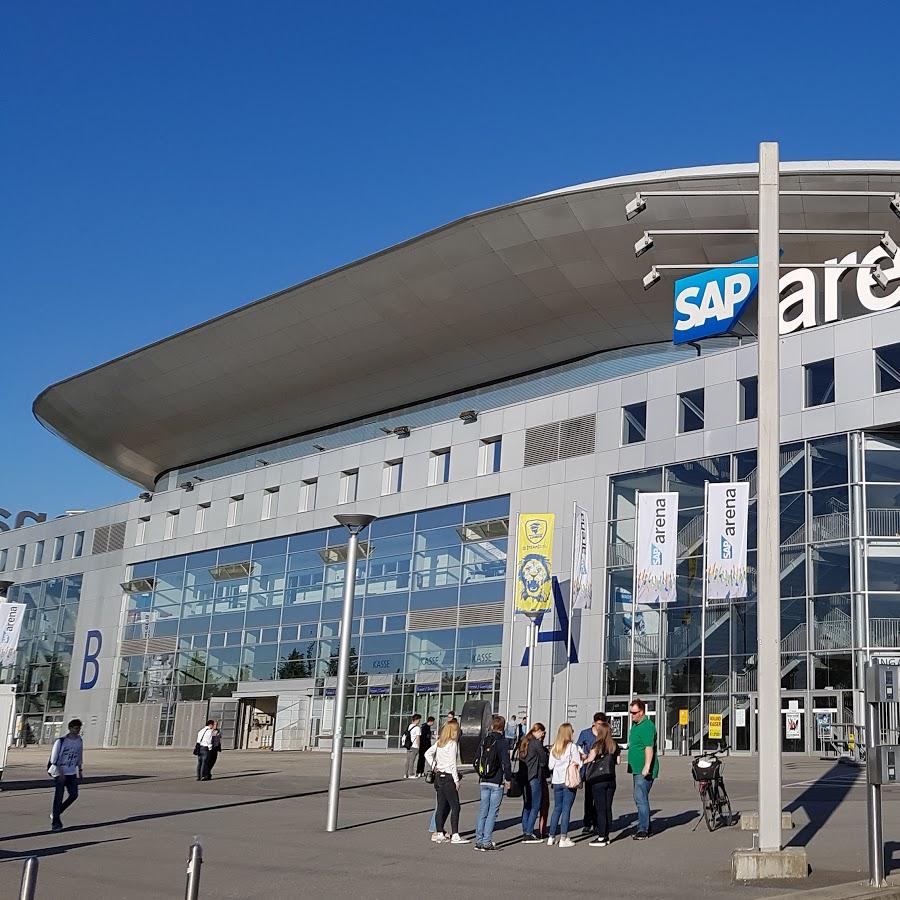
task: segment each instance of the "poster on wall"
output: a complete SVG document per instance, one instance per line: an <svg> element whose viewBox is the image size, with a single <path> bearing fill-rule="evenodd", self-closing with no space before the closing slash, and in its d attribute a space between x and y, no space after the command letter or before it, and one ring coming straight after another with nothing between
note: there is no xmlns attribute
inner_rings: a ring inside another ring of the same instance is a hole
<svg viewBox="0 0 900 900"><path fill-rule="evenodd" d="M708 601L726 601L747 597L747 529L749 506L749 484L745 482L708 484L706 503L706 596Z"/></svg>
<svg viewBox="0 0 900 900"><path fill-rule="evenodd" d="M555 517L553 513L535 514L520 513L518 522L516 599L515 604L516 611L534 617L550 610L552 605L551 592L552 553Z"/></svg>
<svg viewBox="0 0 900 900"><path fill-rule="evenodd" d="M23 603L0 602L0 666L14 665L21 631L27 605Z"/></svg>
<svg viewBox="0 0 900 900"><path fill-rule="evenodd" d="M576 504L574 510L573 555L571 589L572 609L590 609L592 601L592 566L590 536L590 527L587 511Z"/></svg>
<svg viewBox="0 0 900 900"><path fill-rule="evenodd" d="M635 560L636 602L641 605L663 605L674 602L676 598L676 578L678 494L674 492L654 493L639 493Z"/></svg>
<svg viewBox="0 0 900 900"><path fill-rule="evenodd" d="M801 718L799 713L790 711L785 714L785 738L788 740L797 740L801 738Z"/></svg>

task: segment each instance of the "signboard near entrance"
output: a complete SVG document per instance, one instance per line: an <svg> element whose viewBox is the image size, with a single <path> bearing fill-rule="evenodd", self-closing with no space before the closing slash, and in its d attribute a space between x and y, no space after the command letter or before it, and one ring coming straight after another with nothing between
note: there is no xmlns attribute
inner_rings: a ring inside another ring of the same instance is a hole
<svg viewBox="0 0 900 900"><path fill-rule="evenodd" d="M723 718L722 714L709 714L709 738L715 740L722 740Z"/></svg>
<svg viewBox="0 0 900 900"><path fill-rule="evenodd" d="M689 709L679 709L679 726L685 726L689 724Z"/></svg>
<svg viewBox="0 0 900 900"><path fill-rule="evenodd" d="M788 711L785 715L785 738L789 740L797 740L801 738L801 732L800 717L799 713Z"/></svg>

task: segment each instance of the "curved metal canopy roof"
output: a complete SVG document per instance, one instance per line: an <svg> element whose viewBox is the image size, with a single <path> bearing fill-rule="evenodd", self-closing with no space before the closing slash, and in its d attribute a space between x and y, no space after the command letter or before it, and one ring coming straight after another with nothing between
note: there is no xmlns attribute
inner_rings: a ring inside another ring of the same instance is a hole
<svg viewBox="0 0 900 900"><path fill-rule="evenodd" d="M755 228L756 197L657 198L637 220L625 222L624 205L639 190L756 190L755 163L672 170L603 180L550 192L467 217L226 314L46 388L33 403L34 415L49 429L111 469L147 488L170 469L609 349L671 340L672 284L645 292L640 281L653 263L728 262L755 254L754 235L676 236L658 239L655 251L636 261L632 246L646 228ZM782 163L782 189L835 190L900 190L900 161L836 161ZM783 197L782 228L886 229L896 222L885 201L871 198ZM785 261L809 262L876 244L873 238L784 238Z"/></svg>

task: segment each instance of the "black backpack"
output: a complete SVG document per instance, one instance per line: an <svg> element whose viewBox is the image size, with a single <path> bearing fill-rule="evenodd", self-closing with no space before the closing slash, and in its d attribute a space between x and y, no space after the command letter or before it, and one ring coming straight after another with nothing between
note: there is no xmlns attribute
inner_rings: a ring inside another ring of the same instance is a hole
<svg viewBox="0 0 900 900"><path fill-rule="evenodd" d="M402 747L407 750L413 749L412 748L411 728L408 728L404 733L402 741Z"/></svg>
<svg viewBox="0 0 900 900"><path fill-rule="evenodd" d="M484 738L479 748L474 764L475 771L482 780L492 778L502 769L498 745L500 735L492 734Z"/></svg>

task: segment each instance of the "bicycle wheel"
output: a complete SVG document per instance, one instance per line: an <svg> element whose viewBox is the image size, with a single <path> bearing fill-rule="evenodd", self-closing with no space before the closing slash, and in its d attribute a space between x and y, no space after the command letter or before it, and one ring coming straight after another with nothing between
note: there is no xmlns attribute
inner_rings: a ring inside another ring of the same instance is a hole
<svg viewBox="0 0 900 900"><path fill-rule="evenodd" d="M719 800L719 813L721 818L726 826L731 826L733 823L733 815L729 797L726 790L724 780L720 780L718 788Z"/></svg>
<svg viewBox="0 0 900 900"><path fill-rule="evenodd" d="M701 795L703 817L707 827L711 833L716 827L716 800L714 794L714 790L711 784L707 783Z"/></svg>

